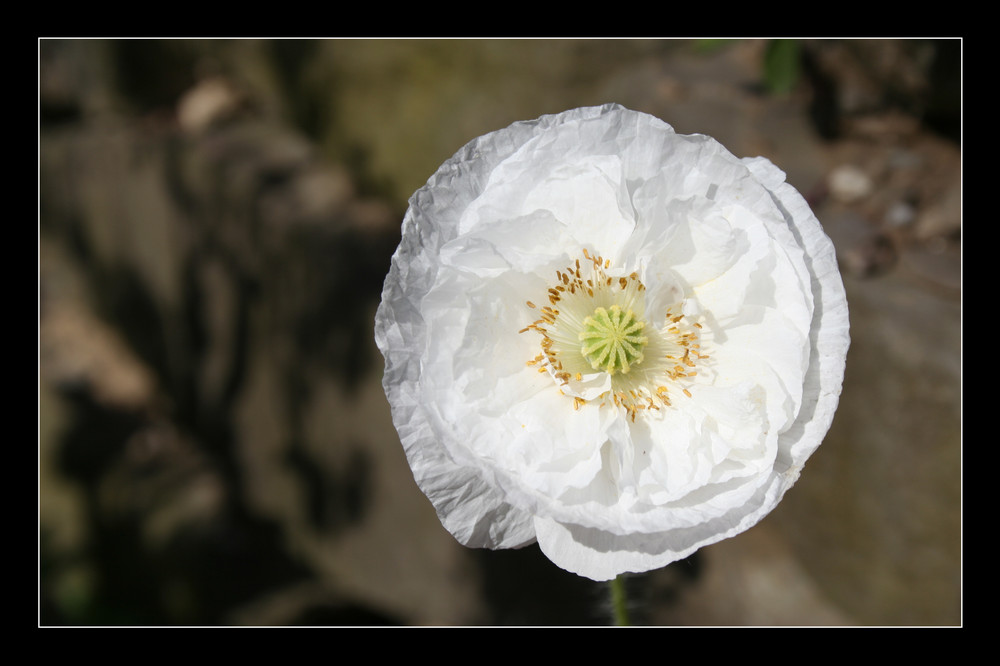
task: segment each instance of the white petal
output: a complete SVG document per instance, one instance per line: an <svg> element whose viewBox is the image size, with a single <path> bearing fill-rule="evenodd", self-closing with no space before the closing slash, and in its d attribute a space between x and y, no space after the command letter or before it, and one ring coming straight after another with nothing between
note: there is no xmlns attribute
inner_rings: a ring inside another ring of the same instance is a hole
<svg viewBox="0 0 1000 666"><path fill-rule="evenodd" d="M539 546L549 559L562 568L597 581L609 580L622 573L647 571L660 568L690 555L700 548L743 532L754 525L780 501L782 490L782 479L774 477L768 485L759 489L752 499L741 507L757 507L747 511L734 510L731 515L726 515L691 526L657 533L637 533L621 535L572 524L563 524L541 517L535 517L534 526Z"/></svg>
<svg viewBox="0 0 1000 666"><path fill-rule="evenodd" d="M474 140L447 161L411 199L376 320L376 340L386 359L385 390L415 479L433 503L445 527L468 546L516 547L537 538L544 552L560 566L597 580L658 567L750 527L774 508L828 430L838 401L849 339L847 307L832 245L801 196L784 182L784 174L764 158L738 160L710 137L677 135L662 121L611 104L542 117ZM540 354L539 337L530 327L539 315L525 301L546 299L555 277L586 251L609 259L612 280L636 273L646 289L635 310L658 335L665 335L667 308L702 326L696 373L670 384L671 405L631 415L604 397L609 388L637 382L588 371L563 383L554 370L528 364Z"/></svg>

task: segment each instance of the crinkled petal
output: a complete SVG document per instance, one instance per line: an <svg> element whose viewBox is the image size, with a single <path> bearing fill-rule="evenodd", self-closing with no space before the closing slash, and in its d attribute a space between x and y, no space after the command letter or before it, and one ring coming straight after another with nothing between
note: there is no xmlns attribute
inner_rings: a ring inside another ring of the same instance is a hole
<svg viewBox="0 0 1000 666"><path fill-rule="evenodd" d="M471 141L412 196L376 319L376 340L386 359L385 389L415 480L434 505L445 527L467 546L517 547L537 538L543 551L559 566L598 580L659 567L752 526L777 505L829 428L838 401L849 339L847 305L832 245L800 194L784 182L784 174L764 158L738 160L710 137L678 135L663 121L613 105L578 109L513 126ZM618 378L589 366L575 337L557 344L573 373L560 373L537 335L558 319L575 332L594 307L611 307L611 296L599 296L586 308L560 296L576 261L587 257L607 272L607 289L618 282L657 341L646 349L663 355L680 333L676 321L697 322L697 347L685 347L684 374L647 375L666 360L639 360L633 375ZM633 278L643 289L624 291Z"/></svg>

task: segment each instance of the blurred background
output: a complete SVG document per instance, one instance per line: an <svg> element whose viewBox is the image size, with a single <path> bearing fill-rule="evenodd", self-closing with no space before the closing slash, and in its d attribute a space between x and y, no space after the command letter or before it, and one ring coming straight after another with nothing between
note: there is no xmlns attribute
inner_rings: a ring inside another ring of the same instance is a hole
<svg viewBox="0 0 1000 666"><path fill-rule="evenodd" d="M683 133L709 133L739 156L767 156L807 198L836 244L851 308L852 342L841 404L831 432L779 507L755 528L664 569L627 579L634 622L657 625L953 625L961 622L961 45L958 40L44 40L39 41L39 623L45 625L429 625L606 624L611 620L606 587L555 568L535 547L496 552L465 549L444 530L412 479L381 388L382 359L373 342L373 318L409 195L468 140L516 121L587 105L613 102L658 116Z"/></svg>

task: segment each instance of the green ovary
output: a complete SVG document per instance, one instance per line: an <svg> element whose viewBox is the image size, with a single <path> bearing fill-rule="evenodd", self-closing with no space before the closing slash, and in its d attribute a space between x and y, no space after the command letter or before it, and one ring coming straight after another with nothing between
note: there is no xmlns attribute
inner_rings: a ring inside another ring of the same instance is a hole
<svg viewBox="0 0 1000 666"><path fill-rule="evenodd" d="M613 305L608 309L599 306L593 314L585 319L583 328L579 335L581 343L581 352L594 370L602 369L612 375L618 372L627 373L631 367L640 363L643 358L643 350L649 338L641 334L646 323L636 318L631 309L623 313L619 306Z"/></svg>

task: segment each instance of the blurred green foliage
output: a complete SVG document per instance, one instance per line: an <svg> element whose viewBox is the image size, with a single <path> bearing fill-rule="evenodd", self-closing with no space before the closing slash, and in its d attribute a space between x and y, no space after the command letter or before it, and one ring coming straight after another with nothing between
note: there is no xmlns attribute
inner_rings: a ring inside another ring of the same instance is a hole
<svg viewBox="0 0 1000 666"><path fill-rule="evenodd" d="M776 39L770 41L765 50L763 66L763 78L765 86L770 93L780 95L786 94L794 88L800 76L800 45L798 41L793 39Z"/></svg>
<svg viewBox="0 0 1000 666"><path fill-rule="evenodd" d="M711 39L699 39L695 41L695 49L701 53L712 53L738 40L727 38L713 38Z"/></svg>
<svg viewBox="0 0 1000 666"><path fill-rule="evenodd" d="M801 75L801 50L799 41L794 39L773 39L768 41L764 54L762 66L762 83L767 92L774 95L784 95L793 90ZM713 38L695 40L695 50L702 54L712 54L740 40L725 38Z"/></svg>

